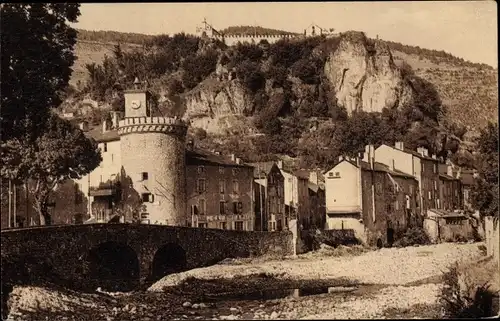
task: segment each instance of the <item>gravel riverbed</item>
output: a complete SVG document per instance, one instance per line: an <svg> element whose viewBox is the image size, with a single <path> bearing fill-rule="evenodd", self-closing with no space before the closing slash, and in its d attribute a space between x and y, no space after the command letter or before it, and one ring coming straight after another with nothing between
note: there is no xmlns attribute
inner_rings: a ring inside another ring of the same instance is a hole
<svg viewBox="0 0 500 321"><path fill-rule="evenodd" d="M148 291L115 296L100 294L86 294L33 287L15 287L10 300L10 320L54 320L130 320L207 319L224 320L247 319L345 319L368 318L431 318L439 316L438 296L441 286L439 277L451 263L461 260L469 261L477 259L482 255L478 247L482 243L466 244L444 244L396 249L383 249L364 253L356 256L336 257L325 255L301 255L296 258L279 261L243 262L226 263L167 276L152 285ZM308 296L291 296L276 298L211 300L205 295L176 292L187 282L200 282L192 286L216 294L226 289L238 289L242 291L251 287L256 278L260 280L253 285L262 289L273 286L280 288L298 288L303 280L315 281L336 280L335 286L355 287L356 291L345 291ZM32 317L44 315L38 319Z"/></svg>

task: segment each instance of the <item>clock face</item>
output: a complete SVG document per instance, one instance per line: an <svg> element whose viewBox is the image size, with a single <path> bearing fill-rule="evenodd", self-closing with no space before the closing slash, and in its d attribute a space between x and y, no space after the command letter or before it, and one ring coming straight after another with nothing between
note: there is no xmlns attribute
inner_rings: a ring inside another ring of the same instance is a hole
<svg viewBox="0 0 500 321"><path fill-rule="evenodd" d="M139 100L135 100L131 102L131 106L133 109L137 109L141 107L141 101Z"/></svg>

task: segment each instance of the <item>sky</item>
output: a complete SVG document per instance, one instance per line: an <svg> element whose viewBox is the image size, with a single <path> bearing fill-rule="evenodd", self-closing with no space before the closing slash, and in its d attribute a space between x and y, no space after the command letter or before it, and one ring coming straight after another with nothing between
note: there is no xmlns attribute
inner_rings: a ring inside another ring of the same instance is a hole
<svg viewBox="0 0 500 321"><path fill-rule="evenodd" d="M223 29L229 26L252 25L297 32L301 32L312 23L328 29L333 27L338 33L350 30L364 31L368 37L375 37L430 49L443 50L464 59L497 67L498 54L497 49L497 5L495 1L403 1L389 2L287 2L191 3L87 3L81 5L79 21L73 27L89 30L108 30L149 34L194 33L196 28L205 18L215 29Z"/></svg>

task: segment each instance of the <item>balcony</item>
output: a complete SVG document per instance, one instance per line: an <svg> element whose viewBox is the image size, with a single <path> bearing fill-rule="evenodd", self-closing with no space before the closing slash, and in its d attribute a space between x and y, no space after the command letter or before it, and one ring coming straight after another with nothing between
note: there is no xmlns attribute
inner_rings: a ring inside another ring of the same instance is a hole
<svg viewBox="0 0 500 321"><path fill-rule="evenodd" d="M89 189L89 194L90 196L99 197L112 196L116 194L117 187L116 183L112 182L108 183L100 183L99 186L91 186Z"/></svg>

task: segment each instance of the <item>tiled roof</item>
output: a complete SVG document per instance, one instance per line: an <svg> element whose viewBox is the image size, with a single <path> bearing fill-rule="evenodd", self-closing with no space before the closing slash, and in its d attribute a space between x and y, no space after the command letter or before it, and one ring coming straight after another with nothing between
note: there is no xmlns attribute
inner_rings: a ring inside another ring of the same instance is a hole
<svg viewBox="0 0 500 321"><path fill-rule="evenodd" d="M438 162L438 160L428 156L424 156L417 152L406 148L403 151L407 153L411 154L416 157L420 157L418 158L429 160Z"/></svg>
<svg viewBox="0 0 500 321"><path fill-rule="evenodd" d="M373 170L379 172L385 172L390 174L393 176L395 176L407 178L411 178L415 179L415 177L413 176L398 170L397 169L393 170L388 166L384 164L378 162L374 162L374 166ZM362 161L360 163L363 170L367 171L371 170L370 164L368 162ZM345 161L347 161L355 166L357 166L355 162L347 160Z"/></svg>
<svg viewBox="0 0 500 321"><path fill-rule="evenodd" d="M271 161L268 162L263 162L249 163L247 164L253 167L254 167L254 176L255 178L259 178L263 176L267 176L270 172L275 162ZM259 171L260 169L260 173Z"/></svg>
<svg viewBox="0 0 500 321"><path fill-rule="evenodd" d="M251 168L252 166L248 164L237 163L233 161L228 157L222 155L218 155L210 152L197 149L192 150L186 150L186 165L210 165L225 166L240 167L244 167Z"/></svg>
<svg viewBox="0 0 500 321"><path fill-rule="evenodd" d="M457 179L449 175L442 173L441 174L440 172L439 177L447 180L457 180Z"/></svg>
<svg viewBox="0 0 500 321"><path fill-rule="evenodd" d="M85 136L94 138L97 142L103 142L118 141L120 138L116 129L107 131L107 132L102 133L102 128L101 126L97 126L86 132L85 131Z"/></svg>

